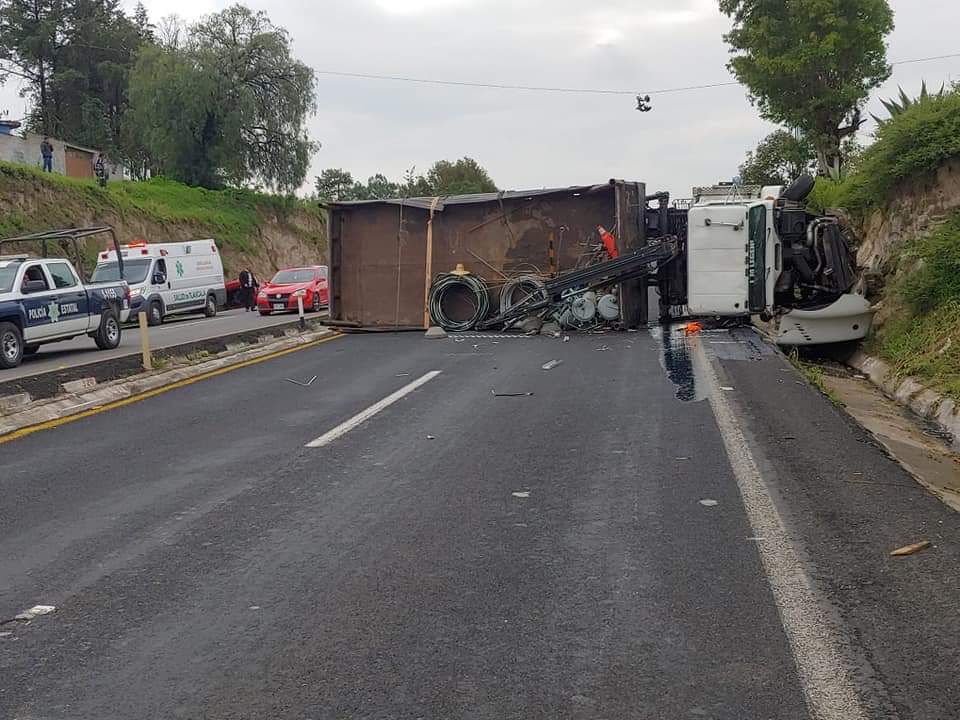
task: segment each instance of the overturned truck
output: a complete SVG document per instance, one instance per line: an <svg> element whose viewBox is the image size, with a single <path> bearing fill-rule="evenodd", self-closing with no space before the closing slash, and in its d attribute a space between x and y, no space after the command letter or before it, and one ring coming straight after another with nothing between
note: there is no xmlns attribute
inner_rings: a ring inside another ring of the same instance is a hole
<svg viewBox="0 0 960 720"><path fill-rule="evenodd" d="M330 206L331 278L331 324L370 329L409 329L438 324L450 330L530 330L532 321L573 329L604 327L636 328L649 320L648 297L659 305L658 318L705 317L765 321L779 344L806 345L861 339L868 331L873 314L859 290L860 283L850 248L851 238L840 217L809 212L804 202L814 182L803 177L788 188L723 185L696 189L693 200L672 203L668 193L646 194L644 184L614 181L601 185L437 198L414 198L337 203Z"/></svg>

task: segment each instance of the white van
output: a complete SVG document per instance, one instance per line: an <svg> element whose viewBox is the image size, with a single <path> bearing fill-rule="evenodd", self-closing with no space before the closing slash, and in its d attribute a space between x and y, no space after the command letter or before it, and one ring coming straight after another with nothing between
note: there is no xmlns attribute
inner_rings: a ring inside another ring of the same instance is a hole
<svg viewBox="0 0 960 720"><path fill-rule="evenodd" d="M218 307L225 305L226 295L222 263L215 241L208 239L179 243L149 243L142 241L120 246L120 253L123 260L123 279L129 284L131 297L131 318L135 318L140 312L146 312L149 325L159 325L167 315L203 312L208 318L216 315ZM100 252L92 280L98 282L121 279L116 250Z"/></svg>

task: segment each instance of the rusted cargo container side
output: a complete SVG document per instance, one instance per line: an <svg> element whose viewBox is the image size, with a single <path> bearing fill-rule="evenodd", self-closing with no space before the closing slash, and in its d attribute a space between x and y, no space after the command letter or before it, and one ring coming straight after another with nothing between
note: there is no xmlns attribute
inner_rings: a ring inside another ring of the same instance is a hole
<svg viewBox="0 0 960 720"><path fill-rule="evenodd" d="M446 198L440 200L433 219L431 275L454 270L458 263L495 286L503 282L500 273L512 274L531 272L544 274L558 270L572 269L591 244L598 242L597 224L616 232L618 225L618 189L621 184L611 184L503 197L485 195L478 198ZM419 199L416 206L401 205L396 201L334 205L331 209L331 318L336 321L355 323L369 327L419 327L423 326L427 266L426 259L430 199ZM619 225L636 219L637 207L619 219ZM636 200L636 187L630 184L631 194L619 192L621 205L626 197ZM499 301L496 286L490 296L495 308ZM627 240L631 246L637 242L634 236Z"/></svg>
<svg viewBox="0 0 960 720"><path fill-rule="evenodd" d="M546 274L550 271L550 245L552 240L556 259L554 268L572 269L589 243L598 241L597 225L602 224L612 230L615 220L614 188L603 187L598 191L576 195L570 193L506 199L502 203L494 202L464 205L448 205L434 225L434 273L452 270L460 263L492 284L503 281L487 264L507 274L530 272Z"/></svg>
<svg viewBox="0 0 960 720"><path fill-rule="evenodd" d="M423 307L427 220L429 212L418 208L385 204L335 206L331 211L331 230L332 284L331 318L337 321L356 323L365 326L421 327L423 320Z"/></svg>

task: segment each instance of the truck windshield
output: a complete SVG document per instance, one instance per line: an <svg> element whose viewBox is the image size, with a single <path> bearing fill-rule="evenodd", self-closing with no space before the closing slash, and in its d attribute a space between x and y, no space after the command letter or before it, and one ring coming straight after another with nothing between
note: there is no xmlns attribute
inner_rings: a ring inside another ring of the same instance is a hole
<svg viewBox="0 0 960 720"><path fill-rule="evenodd" d="M271 284L281 284L304 283L311 282L315 275L315 271L311 269L297 269L293 270L286 270L278 272L273 278Z"/></svg>
<svg viewBox="0 0 960 720"><path fill-rule="evenodd" d="M19 266L19 263L14 262L0 263L0 293L11 292Z"/></svg>
<svg viewBox="0 0 960 720"><path fill-rule="evenodd" d="M132 285L144 282L153 259L147 258L145 259L125 260L124 267L125 280ZM112 282L120 280L119 267L117 262L108 262L97 265L91 277L91 282Z"/></svg>

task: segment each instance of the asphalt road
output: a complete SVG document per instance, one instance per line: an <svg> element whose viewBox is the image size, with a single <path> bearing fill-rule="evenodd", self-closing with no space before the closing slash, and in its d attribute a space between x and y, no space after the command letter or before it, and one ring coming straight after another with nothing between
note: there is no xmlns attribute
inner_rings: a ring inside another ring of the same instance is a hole
<svg viewBox="0 0 960 720"><path fill-rule="evenodd" d="M58 607L52 615L0 625L0 717L26 720L96 718L479 718L795 719L811 717L807 703L832 707L852 687L855 708L825 718L952 718L960 715L960 621L957 610L960 524L956 514L925 493L837 410L747 330L694 338L638 333L571 338L425 340L417 334L350 336L0 445L0 619L41 603ZM910 558L892 559L889 550L923 536L936 547ZM745 457L755 463L757 478L744 473ZM734 435L746 442L741 452L729 450ZM779 547L778 517L789 548Z"/></svg>
<svg viewBox="0 0 960 720"><path fill-rule="evenodd" d="M265 316L240 309L219 312L214 318L205 318L202 314L171 316L160 326L149 328L151 346L157 349L255 329L295 321L296 313L284 313ZM82 365L140 352L140 331L136 325L128 325L123 328L121 343L115 350L100 352L90 338L83 336L67 341L42 346L36 355L24 358L22 365L16 369L0 371L0 381L9 380L49 371Z"/></svg>

